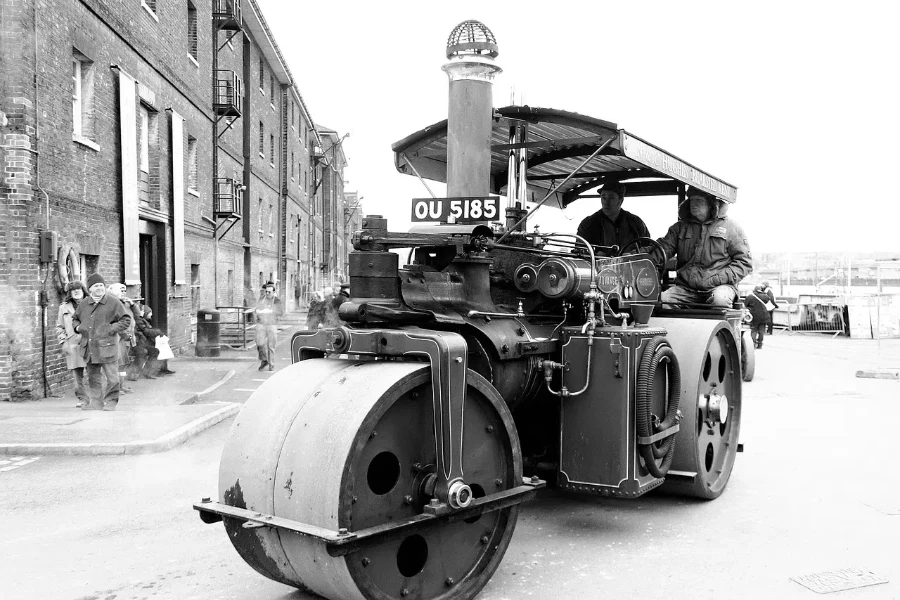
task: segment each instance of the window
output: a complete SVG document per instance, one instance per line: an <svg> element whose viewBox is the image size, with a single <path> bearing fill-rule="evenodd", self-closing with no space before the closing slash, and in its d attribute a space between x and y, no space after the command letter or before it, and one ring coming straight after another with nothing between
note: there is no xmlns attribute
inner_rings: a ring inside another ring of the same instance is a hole
<svg viewBox="0 0 900 600"><path fill-rule="evenodd" d="M92 139L94 115L93 107L94 89L94 63L73 48L72 63L72 99L73 137Z"/></svg>
<svg viewBox="0 0 900 600"><path fill-rule="evenodd" d="M258 212L257 210L258 218L258 232L262 237L263 231L262 227L263 217L263 200L260 196L258 199Z"/></svg>
<svg viewBox="0 0 900 600"><path fill-rule="evenodd" d="M291 125L292 129L295 129L295 107L293 102L290 103L291 109Z"/></svg>
<svg viewBox="0 0 900 600"><path fill-rule="evenodd" d="M260 55L259 64L259 88L262 94L264 92L265 68L264 58Z"/></svg>
<svg viewBox="0 0 900 600"><path fill-rule="evenodd" d="M191 281L190 285L191 293L192 315L196 315L200 308L200 264L190 264L191 274Z"/></svg>
<svg viewBox="0 0 900 600"><path fill-rule="evenodd" d="M189 135L188 138L188 146L187 153L188 167L187 171L188 175L188 189L196 192L198 189L197 156L197 147L198 149L197 139Z"/></svg>
<svg viewBox="0 0 900 600"><path fill-rule="evenodd" d="M197 11L192 1L188 0L187 5L187 14L188 12L187 27L188 55L196 62L198 59L198 28Z"/></svg>
<svg viewBox="0 0 900 600"><path fill-rule="evenodd" d="M259 122L259 136L258 151L260 155L264 157L264 142L265 138L264 133L264 126L263 122Z"/></svg>
<svg viewBox="0 0 900 600"><path fill-rule="evenodd" d="M295 167L294 156L294 152L291 152L291 180L293 181L295 178Z"/></svg>
<svg viewBox="0 0 900 600"><path fill-rule="evenodd" d="M274 106L275 100L275 80L274 75L270 75L270 96L271 100L270 101L272 105L273 106Z"/></svg>
<svg viewBox="0 0 900 600"><path fill-rule="evenodd" d="M275 161L275 139L274 134L270 134L270 164L274 165Z"/></svg>
<svg viewBox="0 0 900 600"><path fill-rule="evenodd" d="M273 237L273 225L274 209L272 204L269 204L269 214L268 225L269 237Z"/></svg>
<svg viewBox="0 0 900 600"><path fill-rule="evenodd" d="M138 116L138 184L139 200L144 203L148 203L157 208L159 203L159 193L158 112L142 102L139 107Z"/></svg>

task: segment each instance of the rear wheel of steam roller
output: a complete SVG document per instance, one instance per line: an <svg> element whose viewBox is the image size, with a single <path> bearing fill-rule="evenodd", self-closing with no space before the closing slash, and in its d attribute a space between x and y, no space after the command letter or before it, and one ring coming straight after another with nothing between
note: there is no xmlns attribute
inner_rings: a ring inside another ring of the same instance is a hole
<svg viewBox="0 0 900 600"><path fill-rule="evenodd" d="M277 373L255 392L234 423L223 452L219 484L221 502L333 530L346 527L351 532L378 525L401 522L422 512L429 499L435 464L430 368L421 363L315 359L303 361ZM329 557L323 541L271 528L244 529L239 520L225 518L226 529L238 553L260 573L278 581L334 599L472 598L487 582L499 564L512 536L519 509L515 506L452 523L442 521L340 557ZM470 369L464 410L463 463L465 481L478 497L515 487L521 471L521 451L511 415L497 390Z"/></svg>
<svg viewBox="0 0 900 600"><path fill-rule="evenodd" d="M755 372L755 347L748 332L741 331L741 369L743 382L752 382Z"/></svg>
<svg viewBox="0 0 900 600"><path fill-rule="evenodd" d="M660 318L652 322L667 329L667 337L678 358L681 370L682 393L679 408L683 415L676 439L674 460L663 489L678 494L708 499L715 499L724 491L732 471L738 446L741 415L741 379L739 342L727 322L713 320Z"/></svg>

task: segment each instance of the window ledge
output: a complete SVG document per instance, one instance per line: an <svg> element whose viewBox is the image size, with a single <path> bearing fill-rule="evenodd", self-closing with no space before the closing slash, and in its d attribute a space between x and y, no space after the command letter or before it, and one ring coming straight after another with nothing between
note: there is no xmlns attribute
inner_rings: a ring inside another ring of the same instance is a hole
<svg viewBox="0 0 900 600"><path fill-rule="evenodd" d="M187 57L192 63L193 63L195 67L199 68L199 64L197 60L190 54L188 52Z"/></svg>
<svg viewBox="0 0 900 600"><path fill-rule="evenodd" d="M265 158L264 154L261 152L258 153L260 158Z"/></svg>
<svg viewBox="0 0 900 600"><path fill-rule="evenodd" d="M159 22L159 19L157 15L153 9L147 4L142 0L141 5L153 19Z"/></svg>
<svg viewBox="0 0 900 600"><path fill-rule="evenodd" d="M192 188L187 188L187 193L196 197L200 197L200 193L196 190Z"/></svg>
<svg viewBox="0 0 900 600"><path fill-rule="evenodd" d="M272 162L268 163L270 164L270 167L274 168L275 166L276 165Z"/></svg>
<svg viewBox="0 0 900 600"><path fill-rule="evenodd" d="M276 110L275 106L273 102L270 102L270 105L273 111L275 111Z"/></svg>
<svg viewBox="0 0 900 600"><path fill-rule="evenodd" d="M73 141L79 144L99 152L101 148L97 143L85 137L75 133L73 133Z"/></svg>

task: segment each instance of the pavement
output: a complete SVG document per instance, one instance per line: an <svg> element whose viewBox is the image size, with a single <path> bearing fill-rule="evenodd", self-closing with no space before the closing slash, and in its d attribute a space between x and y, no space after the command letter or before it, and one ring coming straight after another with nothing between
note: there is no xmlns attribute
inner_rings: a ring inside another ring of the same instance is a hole
<svg viewBox="0 0 900 600"><path fill-rule="evenodd" d="M223 346L220 357L211 358L190 356L177 357L168 361L168 366L176 374L123 382L133 392L121 395L116 411L83 411L76 408L73 388L67 391L62 396L27 402L0 402L0 454L20 460L26 455L113 455L149 453L166 451L207 429L237 414L243 405L238 402L210 401L211 395L230 380L246 371L256 371L259 363L255 346L239 352ZM278 335L277 356L288 353L290 340L294 332L304 328L302 322L281 327Z"/></svg>
<svg viewBox="0 0 900 600"><path fill-rule="evenodd" d="M82 411L75 408L74 394L69 390L65 397L18 403L0 402L0 454L17 458L32 455L77 455L136 454L166 451L239 412L243 402L219 401L211 399L217 389L236 377L248 372L255 372L258 365L255 347L241 352L223 349L219 358L179 357L168 362L176 374L155 379L125 382L134 392L122 395L116 411ZM791 334L780 332L773 338L767 336L766 346L776 346L802 353L808 357L836 358L859 378L880 379L900 379L900 339L860 340L811 334ZM302 323L282 327L278 337L277 355L281 364L287 364L285 357L292 333L303 328Z"/></svg>

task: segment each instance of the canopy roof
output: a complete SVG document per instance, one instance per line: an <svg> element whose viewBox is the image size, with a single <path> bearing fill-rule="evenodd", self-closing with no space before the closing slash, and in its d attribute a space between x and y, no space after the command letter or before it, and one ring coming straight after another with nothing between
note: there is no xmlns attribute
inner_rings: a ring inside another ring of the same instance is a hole
<svg viewBox="0 0 900 600"><path fill-rule="evenodd" d="M510 150L523 147L527 153L528 200L538 202L558 184L552 200L561 208L609 181L628 181L628 196L677 195L684 193L685 184L701 189L732 204L736 198L736 187L716 178L667 152L621 129L614 123L562 110L523 106L509 106L495 110L492 130L491 173L491 193L502 194L507 185ZM427 127L393 144L396 168L403 173L446 183L447 163L447 119ZM510 128L523 122L528 128L524 143L510 144ZM564 180L603 144L612 140L600 153L589 160L574 176Z"/></svg>

